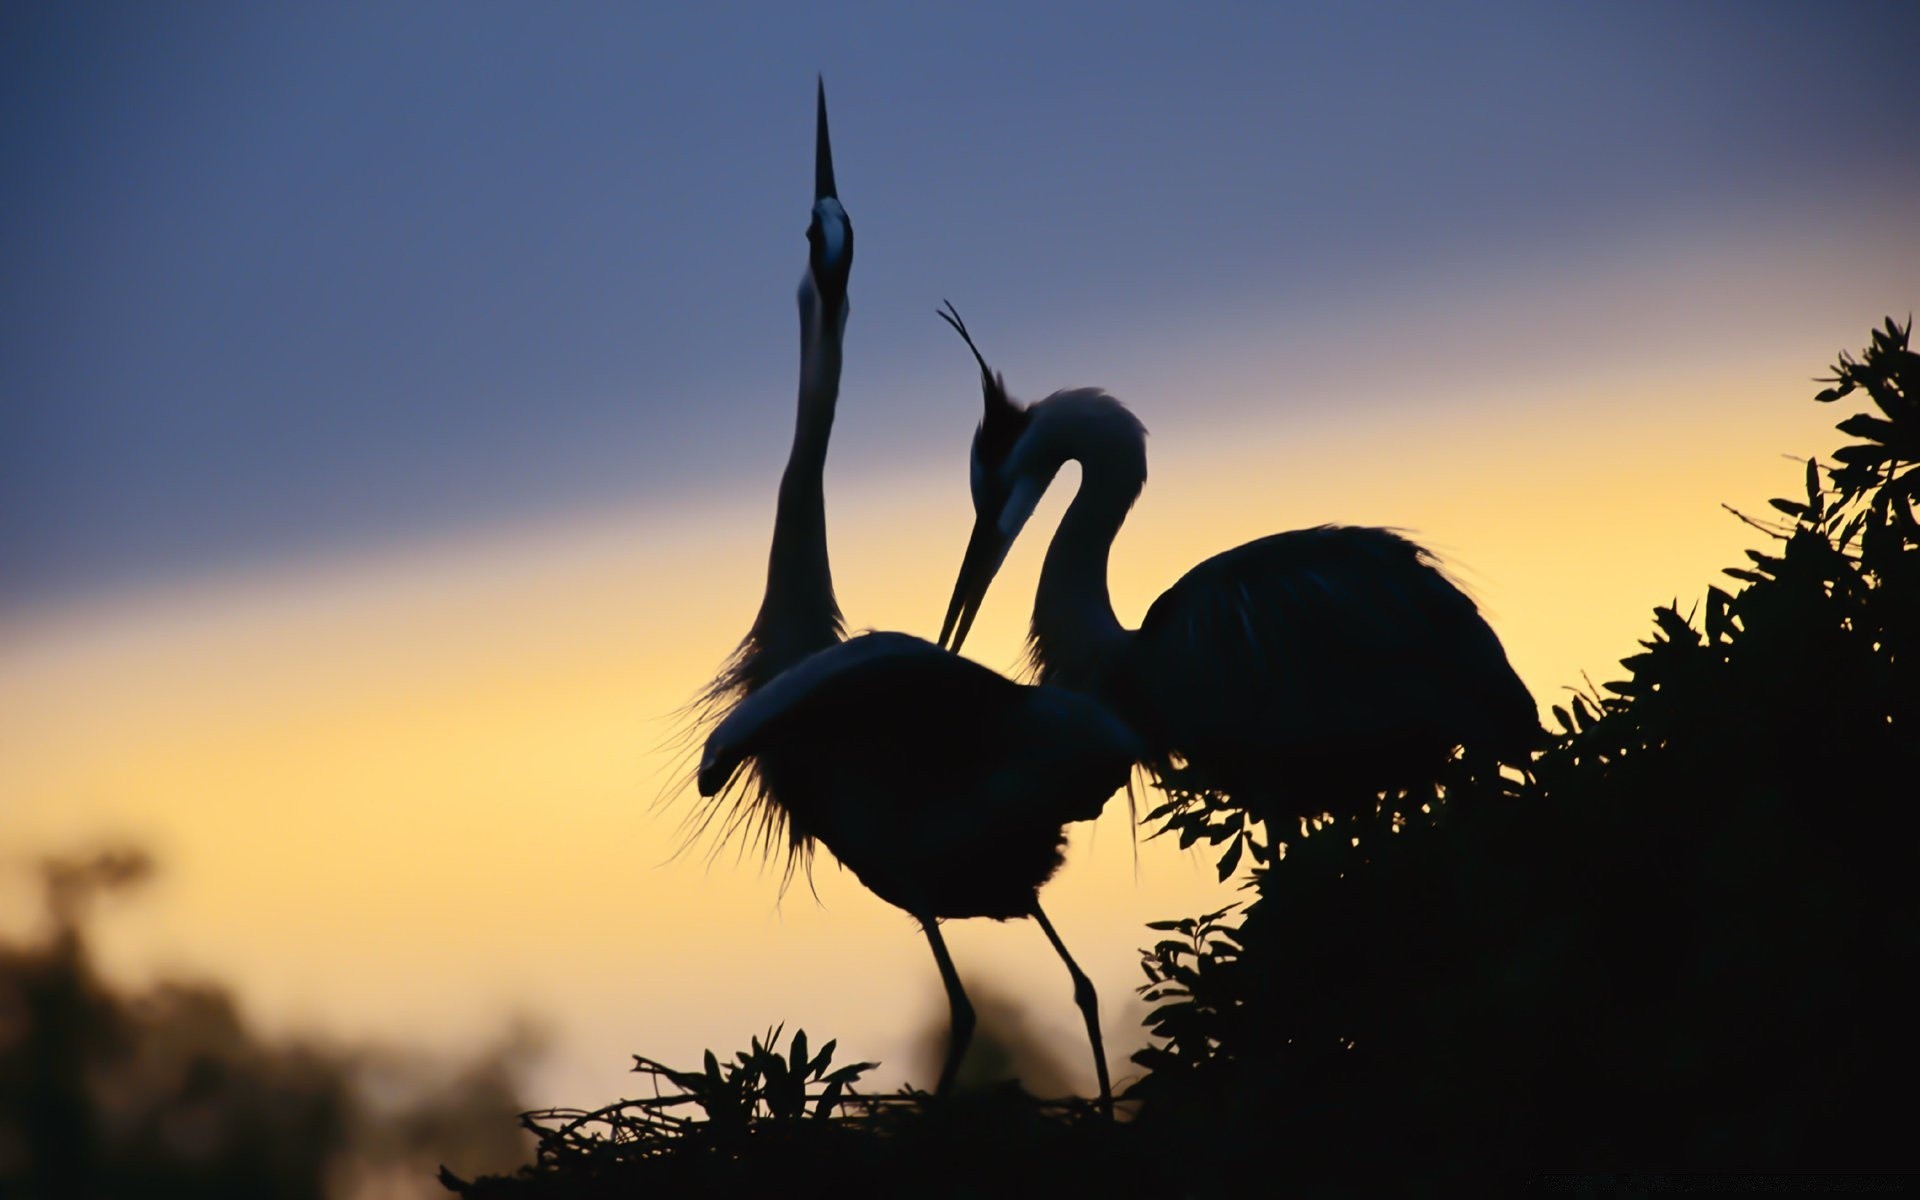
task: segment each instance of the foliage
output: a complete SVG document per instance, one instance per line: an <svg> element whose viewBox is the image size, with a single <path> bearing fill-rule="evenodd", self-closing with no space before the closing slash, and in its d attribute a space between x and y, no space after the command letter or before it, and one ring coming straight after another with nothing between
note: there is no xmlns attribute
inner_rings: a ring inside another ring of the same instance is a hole
<svg viewBox="0 0 1920 1200"><path fill-rule="evenodd" d="M1092 1103L1078 1100L1041 1101L1010 1085L935 1102L924 1093L867 1094L854 1086L872 1063L832 1067L833 1041L810 1057L806 1033L797 1030L783 1055L777 1028L726 1063L708 1051L701 1071L680 1071L637 1055L634 1070L646 1078L654 1095L592 1111L546 1110L523 1118L540 1139L535 1161L513 1175L467 1180L443 1171L444 1186L468 1198L628 1196L650 1190L706 1194L873 1195L974 1196L995 1190L1042 1191L1098 1183L1117 1188L1151 1176L1153 1168Z"/></svg>
<svg viewBox="0 0 1920 1200"><path fill-rule="evenodd" d="M1920 359L1908 349L1908 328L1888 321L1860 360L1842 356L1823 403L1864 389L1885 417L1851 416L1838 427L1855 440L1805 470L1805 499L1772 501L1786 523L1753 522L1779 543L1728 574L1746 585L1734 594L1713 586L1691 614L1663 606L1624 677L1553 707L1560 733L1522 781L1452 763L1430 796L1388 796L1373 817L1307 827L1285 844L1230 830L1252 853L1251 900L1235 923L1224 912L1162 928L1180 934L1144 952L1156 1043L1143 1053L1145 1115L1194 1136L1232 1130L1222 1144L1265 1161L1280 1143L1294 1172L1400 1161L1466 1172L1482 1165L1777 1169L1897 1163L1898 1113L1884 1104L1916 1062L1907 1006L1918 947L1910 868L1920 787L1920 694L1909 675L1920 608L1920 533L1911 514L1920 480ZM1158 814L1184 841L1213 840L1237 817L1228 799L1180 792Z"/></svg>

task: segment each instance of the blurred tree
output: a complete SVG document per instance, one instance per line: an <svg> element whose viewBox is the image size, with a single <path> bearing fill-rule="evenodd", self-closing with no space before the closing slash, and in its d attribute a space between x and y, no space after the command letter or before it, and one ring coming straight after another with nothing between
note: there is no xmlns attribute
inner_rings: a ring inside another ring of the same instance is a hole
<svg viewBox="0 0 1920 1200"><path fill-rule="evenodd" d="M132 1196L341 1198L432 1194L433 1169L443 1161L478 1169L505 1169L523 1157L530 1140L519 1131L514 1077L534 1043L524 1031L462 1063L446 1063L396 1049L264 1040L246 1026L227 991L210 984L163 983L138 994L120 993L96 974L84 932L97 897L138 883L151 875L152 862L139 851L116 850L81 858L51 859L40 865L50 930L38 944L0 945L0 1194L30 1198Z"/></svg>

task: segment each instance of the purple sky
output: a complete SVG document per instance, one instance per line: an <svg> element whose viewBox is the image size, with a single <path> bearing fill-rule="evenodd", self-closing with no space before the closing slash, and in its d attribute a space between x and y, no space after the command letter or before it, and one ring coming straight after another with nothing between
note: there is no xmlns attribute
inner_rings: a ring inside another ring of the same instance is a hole
<svg viewBox="0 0 1920 1200"><path fill-rule="evenodd" d="M1328 296L1392 295L1462 266L1527 270L1568 253L1772 205L1810 212L1862 188L1920 203L1915 121L1920 9L1898 4L1282 5L914 5L812 4L689 8L631 5L7 6L0 25L0 607L617 499L708 498L775 478L789 426L794 334L791 293L803 265L815 71L826 74L843 195L859 231L848 378L887 381L934 362L951 368L952 391L898 397L843 426L836 463L926 459L962 479L971 368L931 310L950 295L1008 371L1026 394L1074 381L1046 368L1052 347L1130 343L1248 311L1313 314Z"/></svg>

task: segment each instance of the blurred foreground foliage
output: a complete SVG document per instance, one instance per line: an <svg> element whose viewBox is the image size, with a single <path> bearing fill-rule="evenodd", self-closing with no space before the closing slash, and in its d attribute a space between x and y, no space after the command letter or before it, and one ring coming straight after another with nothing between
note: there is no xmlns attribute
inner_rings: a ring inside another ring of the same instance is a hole
<svg viewBox="0 0 1920 1200"><path fill-rule="evenodd" d="M39 865L48 918L46 936L14 945L0 937L0 1197L127 1197L401 1199L439 1193L431 1177L437 1163L454 1162L473 1170L506 1170L524 1157L527 1143L516 1135L516 1076L533 1040L524 1030L468 1060L451 1062L380 1047L269 1039L249 1028L228 992L213 984L164 982L138 992L117 989L97 974L85 925L99 896L139 884L151 874L152 862L137 850L113 850L86 857L47 860Z"/></svg>
<svg viewBox="0 0 1920 1200"><path fill-rule="evenodd" d="M1826 462L1806 462L1803 497L1773 500L1767 520L1744 517L1773 541L1687 612L1665 605L1622 679L1578 690L1553 710L1558 732L1525 776L1453 760L1428 790L1385 796L1374 815L1269 830L1187 778L1166 778L1161 832L1219 847L1222 881L1249 866L1241 900L1201 917L1153 923L1161 940L1143 952L1153 1043L1135 1059L1147 1072L1128 1092L1131 1122L1105 1123L1084 1102L1037 1102L1012 1085L935 1104L919 1093L870 1098L852 1090L865 1064L831 1069L831 1043L812 1058L800 1033L783 1058L772 1035L730 1063L682 1073L640 1058L656 1097L590 1113L530 1114L542 1142L537 1161L513 1176L444 1183L469 1197L669 1194L1024 1195L1073 1190L1180 1196L1237 1193L1251 1180L1344 1193L1357 1181L1470 1183L1493 1171L1774 1171L1899 1168L1908 1142L1904 1096L1916 1065L1912 1012L1920 930L1911 875L1920 798L1920 690L1912 672L1920 629L1920 368L1906 328L1888 320L1860 359L1842 355L1821 403L1864 392L1876 408L1839 424L1851 440Z"/></svg>

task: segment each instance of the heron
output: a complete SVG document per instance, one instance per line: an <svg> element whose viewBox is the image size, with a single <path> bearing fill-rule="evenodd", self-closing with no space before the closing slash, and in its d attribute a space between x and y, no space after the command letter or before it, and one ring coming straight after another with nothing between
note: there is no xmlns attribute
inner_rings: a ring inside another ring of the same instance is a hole
<svg viewBox="0 0 1920 1200"><path fill-rule="evenodd" d="M772 854L785 842L785 882L822 844L873 893L916 919L929 943L950 1004L951 1030L936 1096L950 1092L976 1020L939 927L943 919L1033 917L1068 969L1093 1050L1102 1108L1113 1107L1094 990L1037 900L1039 889L1062 866L1066 824L1095 818L1147 751L1136 735L1094 699L1062 689L1018 683L932 643L903 633L869 632L846 639L827 554L822 478L840 378L854 232L835 185L822 83L817 94L816 197L808 232L810 262L798 293L802 338L797 423L779 492L764 597L751 629L700 699L702 716L717 720L705 743L695 782L708 807L696 833L723 811L721 841L742 829Z"/></svg>
<svg viewBox="0 0 1920 1200"><path fill-rule="evenodd" d="M939 314L967 344L979 368L984 410L971 449L971 490L976 516L940 634L940 644L958 652L1009 550L1064 463L1079 463L1080 484L1045 554L1027 640L1037 681L1095 695L1149 744L1157 771L1180 765L1256 817L1313 818L1334 806L1369 811L1382 790L1421 783L1454 750L1491 754L1499 762L1524 764L1541 734L1534 701L1473 601L1447 577L1435 555L1391 528L1328 525L1277 533L1222 552L1196 565L1155 600L1137 629L1125 629L1115 615L1108 590L1109 550L1147 479L1146 428L1121 402L1098 388L1064 389L1026 406L1013 399L949 301Z"/></svg>

